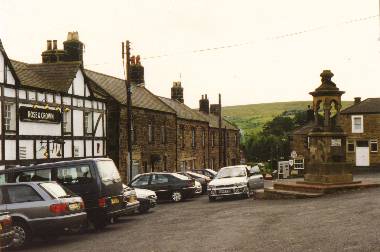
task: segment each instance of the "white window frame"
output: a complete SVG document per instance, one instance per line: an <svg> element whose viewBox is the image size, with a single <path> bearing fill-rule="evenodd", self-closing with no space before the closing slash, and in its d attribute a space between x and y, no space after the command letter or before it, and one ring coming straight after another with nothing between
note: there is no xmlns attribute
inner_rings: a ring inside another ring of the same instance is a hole
<svg viewBox="0 0 380 252"><path fill-rule="evenodd" d="M64 111L63 114L63 128L64 134L70 134L71 132L71 110L67 110L69 111Z"/></svg>
<svg viewBox="0 0 380 252"><path fill-rule="evenodd" d="M347 140L347 145L346 143L347 147L346 145L346 151L349 153L355 153L356 145L356 141L354 140ZM354 148L353 151L350 151L348 147L350 144L353 144Z"/></svg>
<svg viewBox="0 0 380 252"><path fill-rule="evenodd" d="M16 129L16 113L15 109L16 103L6 102L4 104L4 123L5 131L15 131Z"/></svg>
<svg viewBox="0 0 380 252"><path fill-rule="evenodd" d="M372 153L377 153L379 149L378 144L378 140L376 139L371 139L369 143L370 151ZM372 151L372 144L376 144L376 151Z"/></svg>
<svg viewBox="0 0 380 252"><path fill-rule="evenodd" d="M363 119L363 115L353 115L351 116L352 128L352 133L363 133L364 131ZM360 119L360 124L361 122L360 127L361 125L360 129L356 129L355 124L355 119Z"/></svg>
<svg viewBox="0 0 380 252"><path fill-rule="evenodd" d="M85 134L91 134L93 133L92 126L92 113L94 112L85 111L83 116L84 120L84 126Z"/></svg>

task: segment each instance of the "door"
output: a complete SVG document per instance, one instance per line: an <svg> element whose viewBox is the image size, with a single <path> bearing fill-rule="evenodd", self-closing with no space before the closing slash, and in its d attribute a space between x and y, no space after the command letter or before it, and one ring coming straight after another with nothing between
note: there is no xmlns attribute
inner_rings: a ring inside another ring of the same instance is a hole
<svg viewBox="0 0 380 252"><path fill-rule="evenodd" d="M168 198L170 195L170 190L169 179L167 175L163 174L153 174L152 177L150 185L151 190L155 191L157 195L157 197L162 199L164 198Z"/></svg>
<svg viewBox="0 0 380 252"><path fill-rule="evenodd" d="M356 166L369 166L370 162L369 157L369 147L356 147Z"/></svg>

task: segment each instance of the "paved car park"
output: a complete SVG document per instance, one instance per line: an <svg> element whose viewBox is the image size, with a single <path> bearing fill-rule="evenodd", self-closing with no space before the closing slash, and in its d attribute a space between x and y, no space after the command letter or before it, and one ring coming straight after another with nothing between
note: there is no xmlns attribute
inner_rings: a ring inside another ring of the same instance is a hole
<svg viewBox="0 0 380 252"><path fill-rule="evenodd" d="M146 214L123 217L120 222L109 226L103 231L90 231L86 233L67 236L63 237L57 241L48 243L36 240L27 251L344 251L371 251L378 250L380 243L379 237L380 229L380 188L376 188L346 193L334 194L314 199L290 200L255 200L251 198L243 200L223 200L209 203L207 196L203 196L180 203L161 203L152 211Z"/></svg>

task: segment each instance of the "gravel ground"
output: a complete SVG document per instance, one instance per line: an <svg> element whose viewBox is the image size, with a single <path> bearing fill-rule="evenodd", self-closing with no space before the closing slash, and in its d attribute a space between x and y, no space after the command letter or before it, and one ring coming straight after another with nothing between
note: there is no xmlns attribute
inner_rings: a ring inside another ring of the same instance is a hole
<svg viewBox="0 0 380 252"><path fill-rule="evenodd" d="M123 218L120 223L111 225L101 232L91 232L63 237L59 240L51 243L46 243L36 240L26 251L379 251L380 245L380 188L375 188L329 195L315 199L281 200L223 200L210 203L205 196L179 203L161 203L150 213L143 215L134 215Z"/></svg>

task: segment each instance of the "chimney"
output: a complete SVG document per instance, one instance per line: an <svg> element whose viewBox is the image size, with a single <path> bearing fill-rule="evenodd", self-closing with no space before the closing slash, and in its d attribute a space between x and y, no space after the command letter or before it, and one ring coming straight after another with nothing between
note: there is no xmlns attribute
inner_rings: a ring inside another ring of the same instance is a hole
<svg viewBox="0 0 380 252"><path fill-rule="evenodd" d="M131 84L140 85L138 86L143 86L145 82L144 79L144 68L141 63L139 54L138 56L131 56L130 61L130 78Z"/></svg>
<svg viewBox="0 0 380 252"><path fill-rule="evenodd" d="M47 49L48 51L52 50L52 40L47 40Z"/></svg>
<svg viewBox="0 0 380 252"><path fill-rule="evenodd" d="M53 48L51 49L56 50L57 50L57 40L53 40Z"/></svg>
<svg viewBox="0 0 380 252"><path fill-rule="evenodd" d="M355 105L360 103L361 101L361 97L355 97L354 99L354 103Z"/></svg>
<svg viewBox="0 0 380 252"><path fill-rule="evenodd" d="M207 94L204 95L203 94L201 100L199 100L199 111L204 113L208 114L210 113L209 102L208 97L207 99Z"/></svg>
<svg viewBox="0 0 380 252"><path fill-rule="evenodd" d="M178 82L173 82L173 85L171 89L171 99L173 100L177 100L179 102L184 103L183 93L183 89L180 81L176 81Z"/></svg>
<svg viewBox="0 0 380 252"><path fill-rule="evenodd" d="M214 115L219 116L220 114L220 105L218 104L211 104L210 107L210 113Z"/></svg>
<svg viewBox="0 0 380 252"><path fill-rule="evenodd" d="M83 60L84 44L79 40L79 36L78 32L68 32L67 39L67 40L63 42L65 54L63 60L68 62L73 61L79 61L83 64Z"/></svg>

